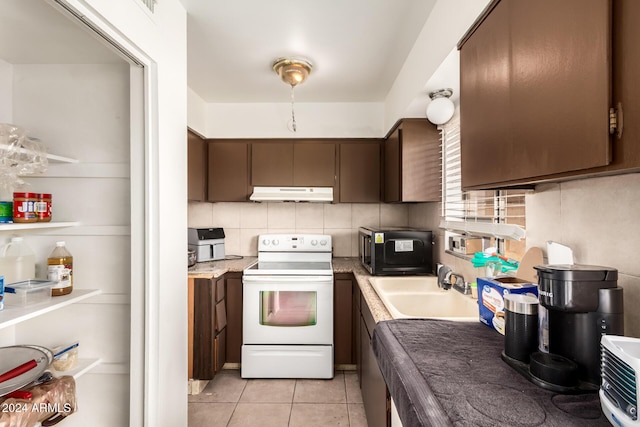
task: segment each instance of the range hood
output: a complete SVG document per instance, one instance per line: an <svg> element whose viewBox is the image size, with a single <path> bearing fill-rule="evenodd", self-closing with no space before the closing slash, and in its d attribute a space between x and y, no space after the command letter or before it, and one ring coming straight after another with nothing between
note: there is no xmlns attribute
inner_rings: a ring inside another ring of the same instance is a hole
<svg viewBox="0 0 640 427"><path fill-rule="evenodd" d="M333 187L254 187L254 191L250 198L251 201L283 201L306 202L333 202Z"/></svg>

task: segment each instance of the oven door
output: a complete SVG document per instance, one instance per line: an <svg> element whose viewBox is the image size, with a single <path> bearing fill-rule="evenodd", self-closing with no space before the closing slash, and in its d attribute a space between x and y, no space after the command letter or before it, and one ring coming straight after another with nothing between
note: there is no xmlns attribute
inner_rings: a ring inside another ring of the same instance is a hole
<svg viewBox="0 0 640 427"><path fill-rule="evenodd" d="M243 280L243 344L333 344L333 276L250 276L244 275Z"/></svg>

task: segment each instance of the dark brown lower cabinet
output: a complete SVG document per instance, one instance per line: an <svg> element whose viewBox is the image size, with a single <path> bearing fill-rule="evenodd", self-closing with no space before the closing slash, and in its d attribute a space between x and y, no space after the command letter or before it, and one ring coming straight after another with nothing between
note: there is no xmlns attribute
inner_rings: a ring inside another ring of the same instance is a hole
<svg viewBox="0 0 640 427"><path fill-rule="evenodd" d="M227 335L227 331L225 327L221 332L217 334L214 340L214 347L213 351L214 355L214 359L215 373L220 372L226 362L226 353Z"/></svg>
<svg viewBox="0 0 640 427"><path fill-rule="evenodd" d="M242 273L225 273L226 296L227 316L227 326L226 361L229 363L241 363L242 336L242 318L243 314L242 303L243 296L242 285Z"/></svg>
<svg viewBox="0 0 640 427"><path fill-rule="evenodd" d="M375 326L375 322L367 304L361 295L360 309L361 307L360 326L360 364L359 368L361 390L368 427L389 427L391 424L391 409L390 398L387 387L376 360L371 344L371 335ZM356 282L354 286L358 286Z"/></svg>
<svg viewBox="0 0 640 427"><path fill-rule="evenodd" d="M353 289L353 274L335 274L334 283L334 364L341 365L354 364L353 337L352 295Z"/></svg>
<svg viewBox="0 0 640 427"><path fill-rule="evenodd" d="M193 320L193 326L188 329L192 335L191 339L192 355L192 365L191 379L212 379L225 363L226 353L226 327L227 323L225 302L224 281L224 276L217 278L193 278L193 298L189 297L189 302L193 305L189 307L190 316Z"/></svg>
<svg viewBox="0 0 640 427"><path fill-rule="evenodd" d="M354 355L354 361L358 378L358 383L361 384L362 376L362 360L361 353L362 355L361 330L361 313L360 309L361 299L361 292L358 284L354 277L353 282L352 305L352 322Z"/></svg>

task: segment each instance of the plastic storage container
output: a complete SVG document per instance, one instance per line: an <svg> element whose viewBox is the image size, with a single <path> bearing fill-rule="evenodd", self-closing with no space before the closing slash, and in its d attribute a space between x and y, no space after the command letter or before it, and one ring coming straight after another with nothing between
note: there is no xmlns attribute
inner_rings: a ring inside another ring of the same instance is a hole
<svg viewBox="0 0 640 427"><path fill-rule="evenodd" d="M56 283L45 280L28 280L22 282L14 283L5 287L5 302L7 306L26 306L50 301L51 297L51 288Z"/></svg>
<svg viewBox="0 0 640 427"><path fill-rule="evenodd" d="M53 350L54 354L54 360L52 364L53 369L60 372L65 371L72 369L76 367L78 363L78 350L79 342L77 341L73 343L68 345L55 347Z"/></svg>
<svg viewBox="0 0 640 427"><path fill-rule="evenodd" d="M4 307L4 277L2 276L0 276L0 309L1 311Z"/></svg>
<svg viewBox="0 0 640 427"><path fill-rule="evenodd" d="M59 296L71 293L73 288L73 258L71 254L68 250L64 241L59 241L47 260L48 268L48 279L51 281L56 282L51 290L52 296Z"/></svg>
<svg viewBox="0 0 640 427"><path fill-rule="evenodd" d="M5 279L5 285L9 285L15 283L35 278L35 254L28 245L24 242L22 237L13 237L10 242L0 250L0 274L4 275Z"/></svg>

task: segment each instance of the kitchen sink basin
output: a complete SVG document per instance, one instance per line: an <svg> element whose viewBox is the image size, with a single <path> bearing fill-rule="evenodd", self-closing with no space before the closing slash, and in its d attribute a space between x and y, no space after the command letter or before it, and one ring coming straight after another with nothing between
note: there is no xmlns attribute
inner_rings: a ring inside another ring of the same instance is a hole
<svg viewBox="0 0 640 427"><path fill-rule="evenodd" d="M429 277L417 276L413 277L373 277L369 279L372 286L376 291L383 303L394 319L405 318L433 318L460 321L478 321L479 317L477 301L453 289L445 290L437 287L437 277Z"/></svg>
<svg viewBox="0 0 640 427"><path fill-rule="evenodd" d="M419 276L399 277L396 276L392 277L370 277L370 282L378 294L383 293L440 293L444 291L437 286L437 277L433 276Z"/></svg>

